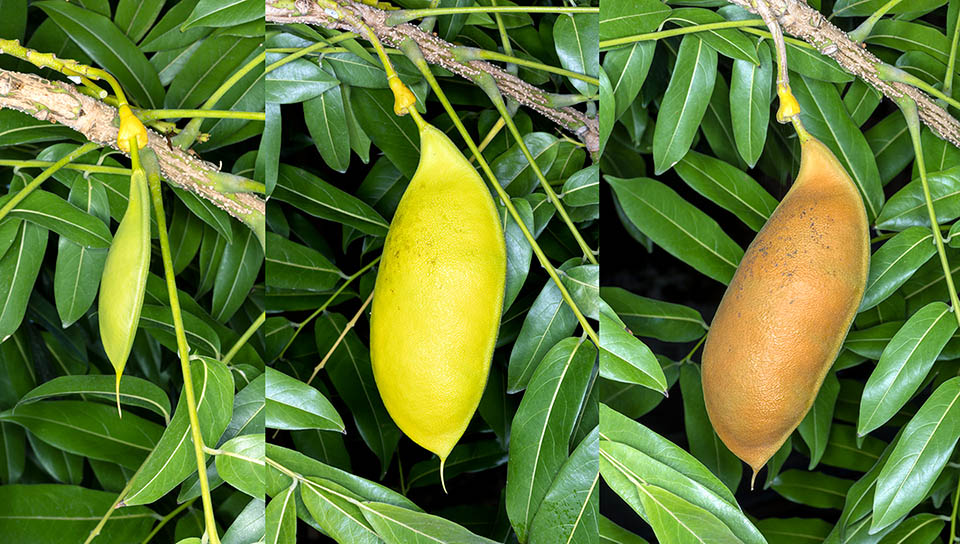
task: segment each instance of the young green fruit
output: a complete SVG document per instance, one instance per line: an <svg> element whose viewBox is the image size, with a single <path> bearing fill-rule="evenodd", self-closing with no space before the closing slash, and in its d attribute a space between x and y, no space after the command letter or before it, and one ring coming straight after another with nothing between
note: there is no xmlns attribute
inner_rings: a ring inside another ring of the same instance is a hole
<svg viewBox="0 0 960 544"><path fill-rule="evenodd" d="M804 418L840 349L859 306L869 270L870 246L868 224L864 206L856 187L832 152L813 137L802 144L801 167L796 181L750 245L724 295L706 339L702 360L704 401L713 427L729 449L753 468L755 475Z"/></svg>
<svg viewBox="0 0 960 544"><path fill-rule="evenodd" d="M98 305L99 330L103 347L116 372L117 403L119 411L119 387L121 376L135 337L143 304L150 259L150 208L146 176L142 169L136 168L131 176L128 204L109 249L101 280Z"/></svg>
<svg viewBox="0 0 960 544"><path fill-rule="evenodd" d="M420 130L421 154L419 165L397 208L386 239L373 296L371 315L371 360L376 383L387 410L400 429L417 444L438 455L442 464L469 424L484 391L499 326L505 282L506 258L504 237L494 202L479 175L442 131L425 123Z"/></svg>

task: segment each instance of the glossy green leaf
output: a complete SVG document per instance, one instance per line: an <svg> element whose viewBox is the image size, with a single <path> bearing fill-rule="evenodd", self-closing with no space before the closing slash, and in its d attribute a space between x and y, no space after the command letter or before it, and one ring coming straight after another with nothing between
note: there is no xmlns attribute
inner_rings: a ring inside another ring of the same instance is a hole
<svg viewBox="0 0 960 544"><path fill-rule="evenodd" d="M529 535L530 525L553 480L568 456L570 435L590 378L597 353L592 343L568 337L553 346L536 368L513 422L511 433L506 495L507 513L521 541L525 541Z"/></svg>
<svg viewBox="0 0 960 544"><path fill-rule="evenodd" d="M315 429L331 430L344 432L343 422L333 405L315 388L272 368L268 367L266 371L266 426L275 429Z"/></svg>
<svg viewBox="0 0 960 544"><path fill-rule="evenodd" d="M685 155L689 149L708 104L716 76L717 62L717 54L716 50L694 34L684 35L679 49L675 66L660 109L653 139L653 151L655 167L655 173L659 175L669 169Z"/></svg>
<svg viewBox="0 0 960 544"><path fill-rule="evenodd" d="M149 504L163 496L197 470L197 465L185 395L181 394L173 417L156 446L130 483L129 491L124 500L128 504ZM219 361L203 356L191 361L191 371L201 435L205 444L216 444L227 425L232 414L234 395L234 381L229 369Z"/></svg>
<svg viewBox="0 0 960 544"><path fill-rule="evenodd" d="M870 270L863 299L860 308L860 312L872 308L887 298L903 285L911 276L918 269L932 257L936 251L932 234L928 228L918 227L909 227L885 243L870 259Z"/></svg>
<svg viewBox="0 0 960 544"><path fill-rule="evenodd" d="M759 159L764 147L769 122L771 85L774 68L768 47L759 47L757 51L759 63L741 59L734 60L730 84L730 105L733 130L738 152L748 166L753 167Z"/></svg>
<svg viewBox="0 0 960 544"><path fill-rule="evenodd" d="M883 352L875 370L867 381L863 394L858 422L858 434L863 435L881 426L899 411L920 387L936 359L958 327L956 319L947 305L941 302L934 302L925 306L910 317L893 337Z"/></svg>
<svg viewBox="0 0 960 544"><path fill-rule="evenodd" d="M665 250L711 278L725 284L731 280L743 253L742 249L724 233L716 222L661 182L649 178L623 179L606 176L606 180L612 187L626 215L635 226Z"/></svg>
<svg viewBox="0 0 960 544"><path fill-rule="evenodd" d="M76 375L56 377L32 389L20 399L19 404L26 404L56 397L77 395L98 397L113 403L115 399L115 377L106 375ZM164 391L150 381L133 376L124 376L120 384L120 402L129 406L135 406L147 409L163 417L165 421L169 421L171 412L169 399Z"/></svg>
<svg viewBox="0 0 960 544"><path fill-rule="evenodd" d="M221 450L216 456L216 464L218 475L229 484L255 498L264 496L265 440L265 434L248 434L234 437L216 449Z"/></svg>
<svg viewBox="0 0 960 544"><path fill-rule="evenodd" d="M696 191L735 215L755 232L760 230L779 203L759 184L745 172L725 162L710 156L690 151L674 167L678 175Z"/></svg>

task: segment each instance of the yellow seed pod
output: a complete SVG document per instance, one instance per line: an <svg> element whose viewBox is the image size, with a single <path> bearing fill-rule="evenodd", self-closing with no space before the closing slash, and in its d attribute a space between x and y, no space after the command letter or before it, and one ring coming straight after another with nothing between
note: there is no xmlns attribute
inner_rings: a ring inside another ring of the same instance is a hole
<svg viewBox="0 0 960 544"><path fill-rule="evenodd" d="M104 350L115 369L117 377L118 411L119 407L119 389L120 379L135 338L144 299L146 280L149 272L150 254L150 207L146 176L142 169L136 168L131 175L129 201L109 249L102 275L99 294L98 313L100 335Z"/></svg>
<svg viewBox="0 0 960 544"><path fill-rule="evenodd" d="M136 117L129 106L127 104L120 106L119 111L120 124L118 133L117 142L118 147L126 153L130 153L129 142L131 138L136 137L139 149L145 147L148 143L148 134L146 129L142 122Z"/></svg>
<svg viewBox="0 0 960 544"><path fill-rule="evenodd" d="M375 379L386 408L401 430L416 443L439 456L442 464L465 431L479 403L485 387L500 322L506 274L506 255L504 237L494 202L482 179L446 135L426 122L420 129L421 153L419 165L395 212L384 246L371 309L371 358Z"/></svg>

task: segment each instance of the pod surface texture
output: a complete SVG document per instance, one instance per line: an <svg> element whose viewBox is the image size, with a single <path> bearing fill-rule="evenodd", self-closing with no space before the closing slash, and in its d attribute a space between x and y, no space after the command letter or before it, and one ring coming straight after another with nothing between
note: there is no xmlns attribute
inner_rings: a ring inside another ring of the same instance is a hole
<svg viewBox="0 0 960 544"><path fill-rule="evenodd" d="M464 432L478 406L486 384L500 322L506 274L506 253L503 233L496 206L482 179L451 141L437 128L427 125L420 130L421 154L419 165L395 212L384 246L371 308L371 358L375 379L386 409L402 431L417 444L445 459Z"/></svg>
<svg viewBox="0 0 960 544"><path fill-rule="evenodd" d="M754 475L773 455L804 418L839 351L860 305L869 271L870 246L868 222L864 206L855 185L831 151L813 137L803 145L800 171L794 184L747 249L723 297L708 334L702 358L703 388L706 407L713 427L730 450L754 469Z"/></svg>

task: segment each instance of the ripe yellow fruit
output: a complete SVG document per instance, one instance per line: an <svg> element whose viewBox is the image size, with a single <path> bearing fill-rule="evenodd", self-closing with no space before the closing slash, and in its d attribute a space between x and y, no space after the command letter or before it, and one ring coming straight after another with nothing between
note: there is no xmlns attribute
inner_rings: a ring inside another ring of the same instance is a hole
<svg viewBox="0 0 960 544"><path fill-rule="evenodd" d="M868 222L864 206L856 187L832 152L812 137L802 145L801 167L796 181L747 250L724 295L707 337L702 360L704 400L712 425L729 449L752 467L756 474L804 418L840 349L862 299L869 269L870 248Z"/></svg>
<svg viewBox="0 0 960 544"><path fill-rule="evenodd" d="M401 430L416 443L439 456L442 464L467 427L483 395L500 322L506 274L506 249L501 225L493 199L477 172L444 133L426 123L420 128L421 154L419 165L395 212L384 246L373 297L371 315L371 359L375 379L386 408Z"/></svg>

